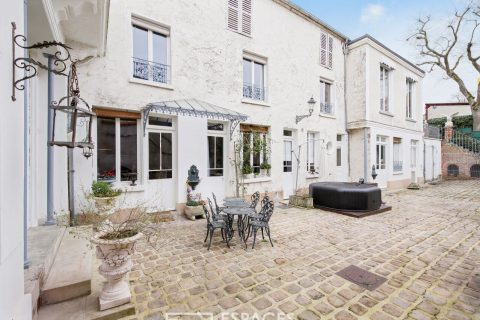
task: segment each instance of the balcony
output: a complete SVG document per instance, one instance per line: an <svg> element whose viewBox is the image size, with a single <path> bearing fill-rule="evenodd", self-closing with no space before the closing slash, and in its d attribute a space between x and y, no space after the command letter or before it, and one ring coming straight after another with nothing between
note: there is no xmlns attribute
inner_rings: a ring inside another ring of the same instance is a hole
<svg viewBox="0 0 480 320"><path fill-rule="evenodd" d="M393 161L393 172L402 172L403 170L403 161Z"/></svg>
<svg viewBox="0 0 480 320"><path fill-rule="evenodd" d="M156 82L158 83L169 84L170 82L170 66L134 57L133 60L133 77L139 79Z"/></svg>
<svg viewBox="0 0 480 320"><path fill-rule="evenodd" d="M322 102L324 103L320 103L320 113L322 114L326 114L333 115L334 113L334 104L330 102Z"/></svg>
<svg viewBox="0 0 480 320"><path fill-rule="evenodd" d="M243 86L243 97L249 99L262 101L266 101L266 88L261 86L253 85L248 83L244 83Z"/></svg>

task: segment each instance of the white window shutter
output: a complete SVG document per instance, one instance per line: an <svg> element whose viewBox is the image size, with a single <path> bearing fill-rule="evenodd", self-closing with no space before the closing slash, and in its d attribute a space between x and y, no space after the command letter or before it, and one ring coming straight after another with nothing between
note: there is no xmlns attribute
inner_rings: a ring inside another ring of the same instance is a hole
<svg viewBox="0 0 480 320"><path fill-rule="evenodd" d="M227 25L228 28L234 31L238 32L240 23L240 16L239 18L240 10L239 5L241 0L228 0Z"/></svg>
<svg viewBox="0 0 480 320"><path fill-rule="evenodd" d="M252 21L252 0L242 0L242 17L241 22L242 20L241 28L240 32L247 35L251 35L252 27L251 29Z"/></svg>
<svg viewBox="0 0 480 320"><path fill-rule="evenodd" d="M329 36L328 39L328 67L331 68L333 67L333 37Z"/></svg>
<svg viewBox="0 0 480 320"><path fill-rule="evenodd" d="M327 62L327 36L325 33L321 33L320 52L320 64L324 66L326 66Z"/></svg>

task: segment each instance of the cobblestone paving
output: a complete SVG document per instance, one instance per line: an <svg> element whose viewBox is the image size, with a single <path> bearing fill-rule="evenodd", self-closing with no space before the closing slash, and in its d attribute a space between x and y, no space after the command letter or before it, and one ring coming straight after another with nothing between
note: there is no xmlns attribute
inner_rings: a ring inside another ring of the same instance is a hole
<svg viewBox="0 0 480 320"><path fill-rule="evenodd" d="M392 211L369 217L358 219L318 210L290 209L276 209L271 221L274 248L267 242L258 241L254 251L235 242L228 250L218 233L209 252L204 245L205 220L189 221L179 218L168 226L169 241L156 250L142 244L134 259L134 270L130 274L130 283L138 315L129 319L163 319L166 312L212 312L218 318L224 311L253 314L286 313L295 319L480 319L480 181L451 181L417 191L404 190L385 195L384 200L394 207ZM387 278L386 282L374 291L368 291L336 275L336 271L353 264Z"/></svg>

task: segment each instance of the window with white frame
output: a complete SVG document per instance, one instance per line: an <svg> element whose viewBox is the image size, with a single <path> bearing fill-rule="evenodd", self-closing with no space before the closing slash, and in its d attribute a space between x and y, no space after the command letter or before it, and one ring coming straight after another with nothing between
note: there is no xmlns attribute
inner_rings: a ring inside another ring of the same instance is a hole
<svg viewBox="0 0 480 320"><path fill-rule="evenodd" d="M388 137L384 136L377 135L376 140L376 169L380 169L381 170L386 169L386 158L387 138Z"/></svg>
<svg viewBox="0 0 480 320"><path fill-rule="evenodd" d="M390 77L391 69L386 66L382 64L381 66L380 64L380 110L385 112L389 112L390 110Z"/></svg>
<svg viewBox="0 0 480 320"><path fill-rule="evenodd" d="M320 113L329 114L331 115L334 114L334 105L332 97L332 88L333 86L331 82L326 82L328 81L321 80L320 83Z"/></svg>
<svg viewBox="0 0 480 320"><path fill-rule="evenodd" d="M316 145L317 139L317 134L314 132L308 132L307 135L307 172L311 173L312 174L316 172L317 170L317 165L316 161L317 155Z"/></svg>
<svg viewBox="0 0 480 320"><path fill-rule="evenodd" d="M413 117L413 104L414 84L414 80L407 78L406 81L406 117L410 119L414 118Z"/></svg>
<svg viewBox="0 0 480 320"><path fill-rule="evenodd" d="M207 126L208 130L208 134L207 138L208 142L208 166L209 164L208 173L209 176L223 176L224 162L224 127L223 123L208 122Z"/></svg>
<svg viewBox="0 0 480 320"><path fill-rule="evenodd" d="M227 28L232 31L248 36L251 36L252 32L252 0L227 0Z"/></svg>
<svg viewBox="0 0 480 320"><path fill-rule="evenodd" d="M412 169L417 167L417 157L418 141L416 140L411 140L411 149L410 151L411 161L410 161Z"/></svg>
<svg viewBox="0 0 480 320"><path fill-rule="evenodd" d="M336 163L337 167L341 167L342 165L342 146L343 136L340 134L338 134L336 139L338 143L337 142L336 159Z"/></svg>
<svg viewBox="0 0 480 320"><path fill-rule="evenodd" d="M321 65L327 68L332 69L333 65L333 37L326 33L322 32L320 36L320 65Z"/></svg>
<svg viewBox="0 0 480 320"><path fill-rule="evenodd" d="M97 180L102 181L129 181L138 179L137 164L137 119L108 118L98 117L97 120Z"/></svg>
<svg viewBox="0 0 480 320"><path fill-rule="evenodd" d="M170 32L168 28L148 22L139 18L132 17L133 49L133 54L132 63L133 67L132 74L133 78L166 84L170 83L169 46L169 40Z"/></svg>
<svg viewBox="0 0 480 320"><path fill-rule="evenodd" d="M242 154L243 172L249 174L247 173L259 174L263 163L269 163L270 152L270 148L268 136L268 127L248 125L241 125L242 141Z"/></svg>
<svg viewBox="0 0 480 320"><path fill-rule="evenodd" d="M393 137L393 171L396 172L402 172L403 168L402 154L401 150L402 144L402 139L397 137Z"/></svg>
<svg viewBox="0 0 480 320"><path fill-rule="evenodd" d="M148 180L172 179L173 175L173 131L171 131L173 126L173 120L169 117L150 117L148 124L150 128L148 134Z"/></svg>
<svg viewBox="0 0 480 320"><path fill-rule="evenodd" d="M243 60L243 97L250 99L264 101L266 100L265 73L265 60L260 61L245 57Z"/></svg>

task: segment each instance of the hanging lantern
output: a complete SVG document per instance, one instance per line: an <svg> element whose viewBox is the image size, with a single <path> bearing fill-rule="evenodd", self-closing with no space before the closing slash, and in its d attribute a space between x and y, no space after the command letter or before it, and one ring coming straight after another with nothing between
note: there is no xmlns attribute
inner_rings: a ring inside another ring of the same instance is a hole
<svg viewBox="0 0 480 320"><path fill-rule="evenodd" d="M83 149L83 155L88 159L93 153L93 144L91 134L92 118L96 114L92 112L90 107L86 101L80 97L80 92L76 70L76 64L72 63L69 82L69 91L68 95L62 98L57 102L53 101L50 106L54 113L52 127L52 140L48 142L51 145L64 146L70 148L78 147Z"/></svg>

